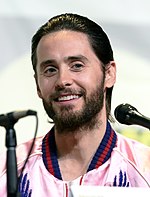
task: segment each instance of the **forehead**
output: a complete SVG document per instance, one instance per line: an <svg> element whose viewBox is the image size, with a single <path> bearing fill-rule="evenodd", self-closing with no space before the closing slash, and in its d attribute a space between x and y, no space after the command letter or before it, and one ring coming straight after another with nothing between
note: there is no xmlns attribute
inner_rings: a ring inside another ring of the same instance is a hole
<svg viewBox="0 0 150 197"><path fill-rule="evenodd" d="M63 30L59 30L57 31L51 32L43 36L42 38L49 36L57 37L62 36L67 36L70 37L68 36L72 37L70 36L77 37L86 37L88 40L88 35L85 33L78 31L66 29L61 29Z"/></svg>
<svg viewBox="0 0 150 197"><path fill-rule="evenodd" d="M81 45L83 46L82 42L83 44L84 42L85 47L89 47L92 48L88 38L87 34L80 32L68 30L60 30L62 31L53 32L46 35L42 37L37 47L38 48L42 47L40 46L45 46L45 47L49 45L53 45L54 44L57 48L57 44L58 44L62 46L63 44L68 45L71 43L73 43L76 48L77 45L81 46Z"/></svg>
<svg viewBox="0 0 150 197"><path fill-rule="evenodd" d="M37 47L37 58L38 62L44 60L42 59L54 58L58 59L63 57L81 55L90 58L98 59L95 53L92 48L87 35L84 33L75 31L65 30L61 30L61 31L50 33L42 37Z"/></svg>

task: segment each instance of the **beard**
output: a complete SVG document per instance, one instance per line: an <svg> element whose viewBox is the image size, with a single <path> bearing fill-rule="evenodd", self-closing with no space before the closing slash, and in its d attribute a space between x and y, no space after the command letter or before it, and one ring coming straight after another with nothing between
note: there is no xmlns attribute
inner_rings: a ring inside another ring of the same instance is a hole
<svg viewBox="0 0 150 197"><path fill-rule="evenodd" d="M81 110L73 111L73 105L66 106L62 106L59 111L59 112L54 109L51 103L52 102L48 103L44 100L43 101L43 105L46 112L49 117L53 120L58 133L64 133L75 132L78 130L82 131L83 130L92 130L90 129L97 127L95 126L99 126L100 120L97 120L97 116L101 111L103 107L104 99L104 79L88 97L86 97L85 91L81 90L80 93L81 93L83 97L85 102ZM69 93L75 94L75 91L72 90L67 88L64 93L70 92Z"/></svg>

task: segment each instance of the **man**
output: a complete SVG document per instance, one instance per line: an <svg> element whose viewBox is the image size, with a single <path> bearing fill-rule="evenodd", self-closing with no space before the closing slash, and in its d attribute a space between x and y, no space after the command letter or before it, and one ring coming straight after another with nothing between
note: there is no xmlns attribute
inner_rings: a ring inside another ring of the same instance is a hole
<svg viewBox="0 0 150 197"><path fill-rule="evenodd" d="M48 115L54 122L54 127L43 137L37 139L33 150L21 176L19 186L19 190L22 196L43 196L41 197L52 196L58 197L65 196L69 196L71 185L84 185L107 186L130 187L150 187L150 148L119 135L112 129L109 122L112 118L110 113L111 109L111 97L112 91L116 78L116 65L113 56L113 52L108 37L99 25L85 17L74 14L63 14L52 18L37 31L32 40L32 61L37 89L38 96L42 99L43 105ZM18 164L18 170L20 175L23 164L32 141L19 146L17 154ZM4 186L6 180L4 166L1 171L0 184L2 188L0 194L5 195L6 188Z"/></svg>

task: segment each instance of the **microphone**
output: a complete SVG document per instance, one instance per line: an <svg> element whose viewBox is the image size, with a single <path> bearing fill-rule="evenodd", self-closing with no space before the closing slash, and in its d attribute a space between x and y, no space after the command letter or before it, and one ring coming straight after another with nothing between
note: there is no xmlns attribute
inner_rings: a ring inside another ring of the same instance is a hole
<svg viewBox="0 0 150 197"><path fill-rule="evenodd" d="M115 117L119 123L120 122L122 124L132 125L133 124L139 125L147 128L150 129L150 118L147 117L143 115L140 112L139 113L137 109L129 104L119 104L121 105L117 106L114 112Z"/></svg>
<svg viewBox="0 0 150 197"><path fill-rule="evenodd" d="M0 117L0 126L6 126L12 123L16 123L19 119L30 115L36 115L37 113L36 111L30 110L26 110L22 111L18 111L10 112L5 114L1 114Z"/></svg>

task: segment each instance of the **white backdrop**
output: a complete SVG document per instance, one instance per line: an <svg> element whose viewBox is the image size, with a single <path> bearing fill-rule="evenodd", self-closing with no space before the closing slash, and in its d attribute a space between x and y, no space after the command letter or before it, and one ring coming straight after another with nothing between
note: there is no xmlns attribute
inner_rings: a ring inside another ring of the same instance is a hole
<svg viewBox="0 0 150 197"><path fill-rule="evenodd" d="M150 0L128 0L124 1L116 0L95 0L91 1L83 0L78 1L64 0L57 0L53 1L47 0L0 0L0 114L17 110L32 109L38 111L39 122L38 135L43 135L52 127L47 122L47 117L44 111L40 100L37 96L33 77L33 73L30 58L30 47L31 38L37 29L51 17L54 15L66 12L71 12L84 15L94 20L101 25L108 35L111 41L114 51L115 59L117 63L117 81L113 92L112 109L112 113L117 105L124 103L129 103L136 107L140 112L149 117L150 117L150 107L149 103L150 99L150 41L149 37L150 33ZM33 137L35 126L35 121L34 117L26 117L18 121L15 126L17 136L18 144ZM5 129L0 126L0 137L1 141L0 146L0 151L5 148Z"/></svg>

